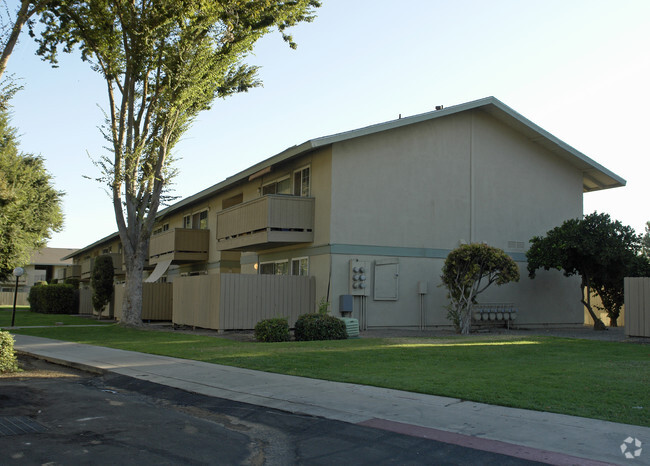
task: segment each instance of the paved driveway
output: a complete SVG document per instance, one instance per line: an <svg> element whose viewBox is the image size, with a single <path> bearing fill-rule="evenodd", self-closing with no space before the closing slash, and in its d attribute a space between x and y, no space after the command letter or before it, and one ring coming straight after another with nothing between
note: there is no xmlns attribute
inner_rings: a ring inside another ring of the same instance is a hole
<svg viewBox="0 0 650 466"><path fill-rule="evenodd" d="M257 406L194 394L148 382L117 375L94 375L27 358L20 358L27 371L16 376L0 376L0 448L4 464L113 464L136 465L197 464L243 465L342 464L484 464L515 465L535 463L506 456L317 417L296 415Z"/></svg>

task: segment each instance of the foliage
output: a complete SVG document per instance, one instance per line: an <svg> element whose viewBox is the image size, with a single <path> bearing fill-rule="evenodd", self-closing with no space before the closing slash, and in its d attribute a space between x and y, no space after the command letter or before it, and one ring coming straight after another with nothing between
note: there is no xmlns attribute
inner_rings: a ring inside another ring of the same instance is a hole
<svg viewBox="0 0 650 466"><path fill-rule="evenodd" d="M0 373L13 372L19 370L14 350L14 339L10 333L5 331L0 331Z"/></svg>
<svg viewBox="0 0 650 466"><path fill-rule="evenodd" d="M50 284L52 285L37 286L31 287L28 299L30 306L30 310L33 312L57 314L73 314L78 313L78 293L72 285L64 284Z"/></svg>
<svg viewBox="0 0 650 466"><path fill-rule="evenodd" d="M296 47L286 28L313 19L313 10L321 5L316 0L266 1L159 0L152 2L142 0L124 1L96 0L89 2L78 0L61 0L51 3L41 14L42 29L38 53L45 59L56 65L58 49L68 52L80 50L82 59L103 77L107 84L108 104L103 134L108 142L109 155L97 161L102 171L100 181L110 186L116 220L123 248L127 279L121 324L141 326L142 290L142 273L154 221L160 204L165 202L164 190L174 174L170 152L201 111L208 109L217 97L224 98L260 85L257 75L258 68L244 63L259 38L277 28L291 47Z"/></svg>
<svg viewBox="0 0 650 466"><path fill-rule="evenodd" d="M10 126L8 112L0 109L0 280L10 279L13 268L29 264L30 254L43 247L53 231L59 231L63 223L61 204L62 193L53 188L51 175L46 171L44 162L41 157L19 152L16 130Z"/></svg>
<svg viewBox="0 0 650 466"><path fill-rule="evenodd" d="M449 253L444 264L441 277L443 285L447 288L450 301L448 309L448 317L453 323L458 333L469 334L471 326L471 306L476 303L476 297L494 283L500 285L519 280L519 270L515 261L501 249L480 243L473 243L468 245L462 245Z"/></svg>
<svg viewBox="0 0 650 466"><path fill-rule="evenodd" d="M330 303L323 297L320 301L318 305L318 314L328 314L329 312L330 307Z"/></svg>
<svg viewBox="0 0 650 466"><path fill-rule="evenodd" d="M92 303L93 307L101 317L101 312L104 307L109 304L114 290L114 268L111 256L107 255L102 255L95 258L91 276L91 286L93 290L92 299Z"/></svg>
<svg viewBox="0 0 650 466"><path fill-rule="evenodd" d="M297 341L332 340L347 339L347 332L345 324L342 320L330 315L320 313L302 314L297 320L295 325L294 336Z"/></svg>
<svg viewBox="0 0 650 466"><path fill-rule="evenodd" d="M282 318L278 317L278 318L265 319L257 323L254 330L255 339L260 342L282 342L290 340L290 335L288 322L287 318Z"/></svg>
<svg viewBox="0 0 650 466"><path fill-rule="evenodd" d="M79 289L80 281L80 279L76 278L66 278L64 281L65 284L68 284L72 286L76 289Z"/></svg>
<svg viewBox="0 0 650 466"><path fill-rule="evenodd" d="M531 246L527 254L529 276L534 279L537 269L548 270L552 269L563 270L565 276L579 275L581 279L581 301L588 311L594 321L594 329L604 329L605 325L594 313L590 298L595 290L599 295L614 325L619 314L623 296L623 279L629 273L647 271L647 260L638 257L641 247L641 240L631 227L622 225L619 221L612 221L609 215L594 213L585 216L583 220L575 219L567 220L560 226L548 231L544 237L533 237L530 242Z"/></svg>
<svg viewBox="0 0 650 466"><path fill-rule="evenodd" d="M646 258L650 259L650 221L646 222L645 231L645 232L642 237L642 253Z"/></svg>

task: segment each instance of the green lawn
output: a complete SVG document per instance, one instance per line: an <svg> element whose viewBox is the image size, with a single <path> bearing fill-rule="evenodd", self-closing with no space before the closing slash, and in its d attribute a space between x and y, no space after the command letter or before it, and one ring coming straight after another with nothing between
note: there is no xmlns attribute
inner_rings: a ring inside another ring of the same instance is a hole
<svg viewBox="0 0 650 466"><path fill-rule="evenodd" d="M66 325L96 325L100 324L105 325L113 322L102 322L92 318L67 315L57 314L48 314L34 313L30 312L28 306L17 306L14 325L17 326L43 326ZM12 306L0 306L0 328L6 328L11 325L13 310Z"/></svg>
<svg viewBox="0 0 650 466"><path fill-rule="evenodd" d="M483 336L457 337L444 339L420 338L358 339L322 342L244 343L221 338L155 331L139 331L114 325L100 328L73 328L23 329L15 332L58 339L177 357L280 373L384 387L458 398L487 403L595 418L650 427L650 345L543 337L524 338Z"/></svg>

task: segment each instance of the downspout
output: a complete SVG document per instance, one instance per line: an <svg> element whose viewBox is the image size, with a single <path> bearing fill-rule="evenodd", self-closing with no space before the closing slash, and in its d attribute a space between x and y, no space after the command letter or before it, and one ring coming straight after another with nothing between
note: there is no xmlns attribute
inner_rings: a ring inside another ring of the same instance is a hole
<svg viewBox="0 0 650 466"><path fill-rule="evenodd" d="M474 191L475 181L474 158L473 154L474 142L474 124L475 112L471 111L470 130L469 164L470 165L469 169L470 173L469 180L470 185L469 188L469 201L470 205L469 220L469 244L473 243L476 237L474 229L475 227L475 200Z"/></svg>

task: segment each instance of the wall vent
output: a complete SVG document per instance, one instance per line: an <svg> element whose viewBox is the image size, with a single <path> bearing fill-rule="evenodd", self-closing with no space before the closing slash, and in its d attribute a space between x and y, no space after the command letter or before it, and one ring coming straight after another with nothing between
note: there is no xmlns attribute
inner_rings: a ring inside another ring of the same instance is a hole
<svg viewBox="0 0 650 466"><path fill-rule="evenodd" d="M525 242L521 241L514 241L510 240L512 241L508 241L507 245L508 249L515 250L524 250L525 246Z"/></svg>

